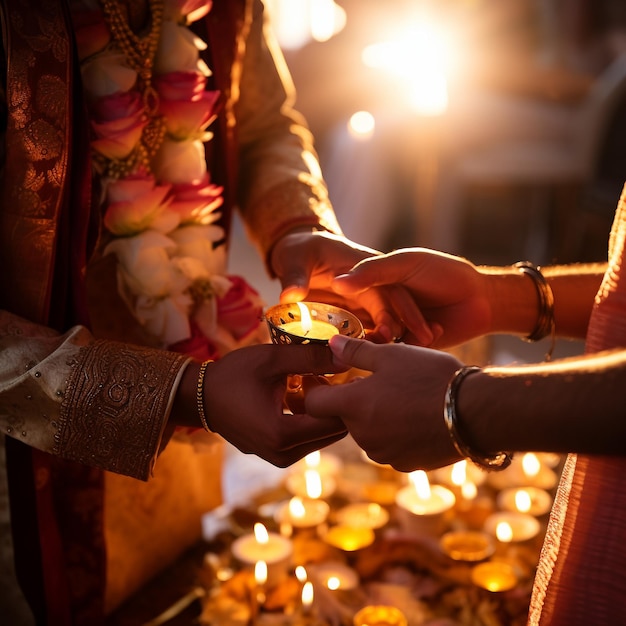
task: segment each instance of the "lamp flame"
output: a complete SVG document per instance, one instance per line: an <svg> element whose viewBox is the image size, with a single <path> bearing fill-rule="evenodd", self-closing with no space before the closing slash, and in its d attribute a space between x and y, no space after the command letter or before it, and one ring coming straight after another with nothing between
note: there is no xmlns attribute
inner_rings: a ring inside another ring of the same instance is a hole
<svg viewBox="0 0 626 626"><path fill-rule="evenodd" d="M419 498L427 501L431 496L431 489L427 474L424 470L417 470L410 473L409 478Z"/></svg>
<svg viewBox="0 0 626 626"><path fill-rule="evenodd" d="M319 472L315 470L306 470L304 474L305 478L306 493L309 498L313 499L317 499L321 497L322 493L322 483L321 476Z"/></svg>
<svg viewBox="0 0 626 626"><path fill-rule="evenodd" d="M301 317L300 321L303 329L307 334L312 328L312 321L310 313L307 306L301 302L297 302L298 307L300 311Z"/></svg>
<svg viewBox="0 0 626 626"><path fill-rule="evenodd" d="M522 459L522 467L524 472L526 476L532 477L537 476L541 468L541 464L536 454L532 453L526 453Z"/></svg>
<svg viewBox="0 0 626 626"><path fill-rule="evenodd" d="M267 529L262 523L258 522L254 526L254 533L256 540L259 544L267 544L269 541L269 535Z"/></svg>
<svg viewBox="0 0 626 626"><path fill-rule="evenodd" d="M530 495L527 490L522 489L518 489L515 494L515 504L517 509L521 512L528 512L531 507L531 499Z"/></svg>
<svg viewBox="0 0 626 626"><path fill-rule="evenodd" d="M512 529L509 523L505 521L500 521L496 527L496 536L498 540L504 543L508 543L512 541L513 533Z"/></svg>

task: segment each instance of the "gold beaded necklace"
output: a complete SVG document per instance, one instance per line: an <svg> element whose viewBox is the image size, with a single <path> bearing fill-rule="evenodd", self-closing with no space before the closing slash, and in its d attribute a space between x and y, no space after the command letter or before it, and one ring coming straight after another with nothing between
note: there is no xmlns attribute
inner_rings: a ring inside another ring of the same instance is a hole
<svg viewBox="0 0 626 626"><path fill-rule="evenodd" d="M98 164L108 176L119 178L134 172L142 165L149 171L150 167L149 162L162 143L165 133L165 122L158 114L158 95L152 84L152 80L154 61L160 37L164 11L163 0L149 0L150 26L148 33L144 35L137 35L130 26L122 8L117 0L100 0L106 22L109 28L114 42L125 56L129 67L138 73L138 87L142 93L145 110L148 121L136 150L124 160L110 160L96 154L96 160Z"/></svg>

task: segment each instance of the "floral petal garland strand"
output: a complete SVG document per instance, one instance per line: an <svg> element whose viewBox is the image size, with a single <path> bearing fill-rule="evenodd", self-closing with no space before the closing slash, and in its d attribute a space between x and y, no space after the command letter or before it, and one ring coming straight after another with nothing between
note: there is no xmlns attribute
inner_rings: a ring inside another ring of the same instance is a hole
<svg viewBox="0 0 626 626"><path fill-rule="evenodd" d="M218 224L223 188L213 183L206 166L204 144L213 137L207 129L217 117L221 103L221 92L207 90L207 78L212 74L199 55L205 44L187 26L210 13L211 0L166 0L163 4L163 17L150 80L150 96L142 92L142 78L138 76L105 21L103 12L86 1L73 14L83 78L90 114L94 163L102 184L105 227L112 239L104 250L118 259L118 290L137 320L151 333L159 338L163 347L183 351L201 359L214 358L242 344L258 342L263 332L260 321L263 304L258 294L238 277L226 277L226 257L223 244L224 231ZM154 107L152 88L158 99Z"/></svg>

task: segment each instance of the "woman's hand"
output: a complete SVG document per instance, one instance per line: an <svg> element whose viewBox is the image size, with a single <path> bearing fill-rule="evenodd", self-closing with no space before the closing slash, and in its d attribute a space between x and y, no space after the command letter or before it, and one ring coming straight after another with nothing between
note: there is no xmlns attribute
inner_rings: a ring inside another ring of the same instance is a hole
<svg viewBox="0 0 626 626"><path fill-rule="evenodd" d="M351 310L366 324L370 321L373 331L369 337L375 341L388 342L400 337L406 332L404 316L412 320L411 328L413 337L423 345L430 345L433 335L421 316L419 309L402 285L382 284L342 294L334 289L336 275L349 271L356 264L365 259L377 257L380 253L375 250L358 245L346 238L326 232L306 230L293 232L281 238L273 248L270 261L271 267L282 283L281 302L301 301L307 298L335 304Z"/></svg>
<svg viewBox="0 0 626 626"><path fill-rule="evenodd" d="M402 286L409 299L395 299L395 315L404 321L407 331L403 337L403 342L442 348L454 346L489 332L493 314L489 288L489 276L478 271L472 263L462 258L426 249L415 248L400 250L389 254L368 258L360 262L349 272L333 280L332 289L347 298L361 298L371 291L386 286ZM424 343L423 338L425 324L434 334L432 342Z"/></svg>
<svg viewBox="0 0 626 626"><path fill-rule="evenodd" d="M337 361L344 365L371 371L371 375L342 385L319 387L311 390L305 400L307 413L319 417L320 421L341 419L357 443L373 460L383 464L390 464L398 470L406 472L418 469L430 469L453 463L459 459L446 428L443 415L444 399L447 384L461 364L457 359L447 353L405 345L380 345L336 335L329 343Z"/></svg>

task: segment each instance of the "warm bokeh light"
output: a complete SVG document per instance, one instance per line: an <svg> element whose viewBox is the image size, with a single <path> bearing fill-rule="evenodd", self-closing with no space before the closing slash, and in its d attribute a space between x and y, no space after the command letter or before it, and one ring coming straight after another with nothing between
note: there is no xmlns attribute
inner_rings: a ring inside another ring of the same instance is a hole
<svg viewBox="0 0 626 626"><path fill-rule="evenodd" d="M500 521L496 527L496 536L499 541L504 543L508 543L512 541L513 535L513 531L511 526L508 522L504 521Z"/></svg>
<svg viewBox="0 0 626 626"><path fill-rule="evenodd" d="M258 522L254 526L254 534L257 542L261 544L267 544L269 541L269 535L267 529L262 523Z"/></svg>
<svg viewBox="0 0 626 626"><path fill-rule="evenodd" d="M280 44L284 49L298 49L312 40L320 42L327 41L342 30L346 23L346 11L333 0L263 0L265 5L271 16L273 29Z"/></svg>
<svg viewBox="0 0 626 626"><path fill-rule="evenodd" d="M361 60L367 67L381 69L398 77L407 87L410 104L416 112L422 115L441 115L448 107L448 75L451 71L453 47L449 38L432 22L425 18L421 18L404 31L395 36L392 40L371 44L362 51Z"/></svg>
<svg viewBox="0 0 626 626"><path fill-rule="evenodd" d="M304 584L302 590L301 597L302 605L304 609L311 607L314 597L314 593L313 584L309 581Z"/></svg>
<svg viewBox="0 0 626 626"><path fill-rule="evenodd" d="M321 497L322 493L322 482L321 477L318 471L314 470L306 470L304 474L305 479L306 491L307 496L312 499L317 499Z"/></svg>
<svg viewBox="0 0 626 626"><path fill-rule="evenodd" d="M258 585L264 585L267 581L268 576L268 572L267 563L264 561L258 561L255 565L254 573L255 581Z"/></svg>
<svg viewBox="0 0 626 626"><path fill-rule="evenodd" d="M526 490L520 489L515 494L515 505L517 509L521 512L529 512L532 503L530 494Z"/></svg>
<svg viewBox="0 0 626 626"><path fill-rule="evenodd" d="M467 475L467 460L462 460L457 462L452 466L451 475L451 482L457 486L461 486L465 483Z"/></svg>
<svg viewBox="0 0 626 626"><path fill-rule="evenodd" d="M331 576L327 579L326 584L326 586L331 590L336 590L340 588L341 584L341 582L339 578L335 576Z"/></svg>
<svg viewBox="0 0 626 626"><path fill-rule="evenodd" d="M321 461L321 452L318 450L312 452L305 456L305 463L308 468L314 469L318 469ZM300 304L302 303L297 303ZM307 312L308 314L308 309Z"/></svg>
<svg viewBox="0 0 626 626"><path fill-rule="evenodd" d="M295 569L295 574L297 579L300 583L304 583L307 581L308 575L306 570L304 566L298 565Z"/></svg>
<svg viewBox="0 0 626 626"><path fill-rule="evenodd" d="M475 483L469 481L465 481L461 486L461 493L462 497L466 500L472 500L476 498L478 493L478 489Z"/></svg>
<svg viewBox="0 0 626 626"><path fill-rule="evenodd" d="M336 4L335 0L313 0L310 4L311 28L311 35L314 40L320 42L324 42L330 39L344 28L346 21L346 13L344 9Z"/></svg>
<svg viewBox="0 0 626 626"><path fill-rule="evenodd" d="M363 140L371 138L373 136L375 128L375 118L370 112L364 111L358 111L351 116L348 123L348 132L353 138Z"/></svg>
<svg viewBox="0 0 626 626"><path fill-rule="evenodd" d="M526 476L531 477L537 476L541 468L541 464L536 454L532 453L526 453L522 459L522 467L524 472Z"/></svg>

